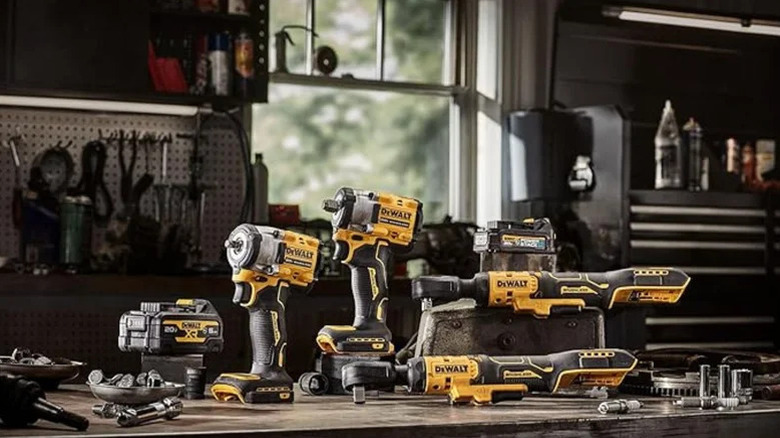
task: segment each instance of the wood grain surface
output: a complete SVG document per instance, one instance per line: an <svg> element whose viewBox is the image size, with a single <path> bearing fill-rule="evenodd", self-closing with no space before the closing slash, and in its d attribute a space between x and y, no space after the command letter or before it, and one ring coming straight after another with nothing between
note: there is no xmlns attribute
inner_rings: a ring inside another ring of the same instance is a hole
<svg viewBox="0 0 780 438"><path fill-rule="evenodd" d="M365 405L354 405L349 397L311 397L296 392L296 402L291 405L242 405L238 403L220 403L213 400L185 401L183 416L171 421L162 420L133 428L119 428L113 419L101 419L91 414L90 407L97 402L83 385L65 385L64 390L50 393L48 399L90 419L91 425L86 433L72 432L62 427L41 421L34 428L13 430L0 428L0 436L248 436L271 437L416 437L523 437L540 436L557 438L590 436L595 437L756 437L776 437L780 428L780 402L755 401L749 405L730 412L705 411L674 408L668 399L644 398L645 407L635 413L624 415L601 415L595 410L601 400L587 399L530 397L522 401L483 407L451 406L441 397L413 397L400 394L384 394L369 399Z"/></svg>

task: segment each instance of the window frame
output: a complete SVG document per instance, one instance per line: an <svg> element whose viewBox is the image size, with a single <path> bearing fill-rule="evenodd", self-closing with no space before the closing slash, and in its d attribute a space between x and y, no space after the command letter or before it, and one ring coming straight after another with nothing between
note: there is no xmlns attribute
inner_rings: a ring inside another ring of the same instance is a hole
<svg viewBox="0 0 780 438"><path fill-rule="evenodd" d="M445 15L446 19L443 45L444 55L444 66L443 83L431 83L384 80L386 0L377 0L376 27L376 51L377 79L368 79L315 75L313 71L313 60L314 38L313 32L307 32L305 43L305 71L309 74L269 72L269 86L277 84L413 94L450 98L449 155L449 213L455 220L474 221L476 214L476 148L475 133L476 127L474 85L476 77L476 12L469 0L442 0L446 5ZM306 26L316 32L315 13L318 0L306 0Z"/></svg>

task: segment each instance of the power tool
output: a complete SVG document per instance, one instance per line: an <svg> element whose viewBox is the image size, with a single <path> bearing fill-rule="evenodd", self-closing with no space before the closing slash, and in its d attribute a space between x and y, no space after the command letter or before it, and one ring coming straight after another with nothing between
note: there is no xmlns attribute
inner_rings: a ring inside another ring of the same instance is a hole
<svg viewBox="0 0 780 438"><path fill-rule="evenodd" d="M41 419L61 424L83 431L87 429L89 425L88 419L68 411L57 405L46 400L44 391L38 383L20 377L0 373L0 421L7 427L24 427L32 424Z"/></svg>
<svg viewBox="0 0 780 438"><path fill-rule="evenodd" d="M118 343L120 351L131 352L139 352L155 355L173 355L213 353L223 351L223 322L213 305L205 299L179 299L175 303L147 302L141 303L140 310L127 312L120 318Z"/></svg>
<svg viewBox="0 0 780 438"><path fill-rule="evenodd" d="M366 191L345 187L338 190L334 198L323 201L323 209L332 214L333 239L335 243L334 258L347 265L351 273L351 286L355 309L354 319L351 325L326 325L318 332L316 342L322 353L317 360L316 372L304 373L298 382L302 390L310 395L320 395L325 393L346 394L341 383L341 369L345 364L378 356L391 361L394 350L391 333L386 324L388 300L388 279L393 253L405 253L411 250L422 227L422 203L418 200L385 193Z"/></svg>
<svg viewBox="0 0 780 438"><path fill-rule="evenodd" d="M365 403L365 390L394 384L404 386L409 394L446 395L450 403L482 405L520 399L529 392L552 393L572 385L617 387L626 374L633 369L637 362L636 358L626 351L618 349L592 349L588 350L574 350L538 356L500 356L476 355L454 356L425 356L411 358L404 366L375 361L357 362L345 366L342 370L342 381L345 388L353 392L354 402Z"/></svg>
<svg viewBox="0 0 780 438"><path fill-rule="evenodd" d="M691 279L681 270L672 268L628 268L604 273L555 273L544 271L495 271L478 273L471 280L448 276L424 276L412 281L412 298L419 300L430 300L453 301L462 298L473 298L479 307L510 307L517 313L529 314L542 318L547 317L553 312L565 313L580 310L586 306L610 309L616 304L640 304L677 303Z"/></svg>
<svg viewBox="0 0 780 438"><path fill-rule="evenodd" d="M320 242L316 238L289 231L285 231L270 227L242 224L233 230L225 244L227 251L227 259L233 270L232 279L235 285L234 302L249 310L249 328L253 351L253 361L250 373L229 373L220 375L213 384L211 390L214 397L222 401L237 399L244 403L293 402L293 381L284 368L286 356L287 338L285 315L285 307L290 289L307 290L316 279Z"/></svg>
<svg viewBox="0 0 780 438"><path fill-rule="evenodd" d="M379 355L392 353L394 349L390 331L385 323L388 300L388 271L391 261L392 252L410 251L422 224L422 203L415 199L402 197L391 194L341 188L332 199L324 201L323 209L332 214L333 236L336 246L333 257L350 267L352 282L352 290L355 306L355 316L352 325L339 326L327 325L319 331L316 341L323 352L334 354L366 354Z"/></svg>

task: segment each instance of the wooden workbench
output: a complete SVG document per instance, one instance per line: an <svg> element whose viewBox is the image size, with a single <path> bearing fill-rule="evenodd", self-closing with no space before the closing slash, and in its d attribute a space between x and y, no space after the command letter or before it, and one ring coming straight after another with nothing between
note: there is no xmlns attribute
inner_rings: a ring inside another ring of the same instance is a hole
<svg viewBox="0 0 780 438"><path fill-rule="evenodd" d="M90 407L97 402L84 385L65 385L64 390L50 393L47 398L89 418L92 424L86 433L79 433L42 421L35 428L11 430L0 428L0 436L163 436L167 435L192 436L323 437L369 437L373 438L438 436L443 437L528 437L542 434L546 437L616 436L625 437L640 435L644 438L668 436L777 437L780 430L780 402L755 401L749 405L730 412L704 411L674 408L668 399L644 398L645 407L635 413L624 415L601 415L595 410L600 400L584 399L530 397L522 401L483 407L451 406L442 398L383 394L378 398L369 398L365 405L354 405L349 397L312 397L296 393L296 403L289 405L264 405L244 406L237 403L219 403L211 399L196 401L184 401L184 412L179 418L171 421L162 420L133 428L119 428L113 419L101 419L91 414Z"/></svg>

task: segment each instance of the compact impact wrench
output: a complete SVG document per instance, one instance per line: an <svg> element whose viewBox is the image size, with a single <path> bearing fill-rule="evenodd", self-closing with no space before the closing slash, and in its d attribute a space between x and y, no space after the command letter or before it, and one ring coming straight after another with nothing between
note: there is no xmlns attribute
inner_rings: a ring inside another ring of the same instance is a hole
<svg viewBox="0 0 780 438"><path fill-rule="evenodd" d="M507 400L519 400L529 392L552 393L572 385L617 387L637 363L636 358L628 352L618 349L594 349L590 350L575 350L539 356L500 356L476 355L454 356L424 356L411 358L405 365L395 365L385 362L373 361L357 362L344 366L342 379L344 387L352 392L356 403L365 403L365 390L402 384L410 394L445 395L452 404L471 403L477 405L496 403Z"/></svg>
<svg viewBox="0 0 780 438"><path fill-rule="evenodd" d="M234 302L249 310L249 328L253 351L253 361L250 373L229 373L220 375L213 384L211 391L215 398L223 401L237 398L244 403L293 402L293 381L284 368L286 356L287 336L285 317L285 305L291 288L306 289L315 281L318 263L319 239L301 234L269 227L242 224L233 231L226 242L227 258L233 270L232 280L235 284Z"/></svg>
<svg viewBox="0 0 780 438"><path fill-rule="evenodd" d="M419 300L453 301L462 298L473 298L479 307L512 307L515 313L531 314L537 317L547 317L553 312L578 311L587 306L610 310L614 304L648 304L677 303L690 281L689 277L679 269L669 268L629 268L605 273L555 273L544 271L531 272L519 271L495 271L478 273L471 280L448 276L424 276L412 281L412 298Z"/></svg>
<svg viewBox="0 0 780 438"><path fill-rule="evenodd" d="M302 391L314 395L320 395L326 393L345 394L341 382L341 367L349 362L380 356L391 360L394 350L391 333L386 324L388 300L388 286L393 252L401 253L411 250L422 225L422 204L417 200L391 194L341 188L332 199L324 201L323 208L332 215L333 237L335 244L334 258L349 266L351 273L351 286L355 309L354 319L351 325L327 325L320 330L315 340L322 353L317 361L316 372L304 373L299 381Z"/></svg>
<svg viewBox="0 0 780 438"><path fill-rule="evenodd" d="M355 316L352 325L344 326L327 325L321 329L316 340L323 352L334 354L370 354L379 355L393 353L391 334L385 323L388 300L388 280L392 251L402 252L410 250L422 224L422 203L416 200L385 193L378 193L345 188L341 188L334 198L324 202L323 208L332 214L333 238L336 244L334 258L349 266L351 271L352 290L355 306Z"/></svg>

